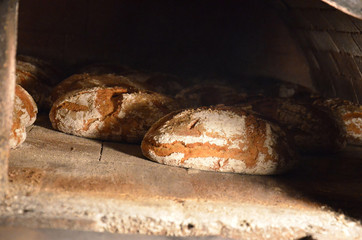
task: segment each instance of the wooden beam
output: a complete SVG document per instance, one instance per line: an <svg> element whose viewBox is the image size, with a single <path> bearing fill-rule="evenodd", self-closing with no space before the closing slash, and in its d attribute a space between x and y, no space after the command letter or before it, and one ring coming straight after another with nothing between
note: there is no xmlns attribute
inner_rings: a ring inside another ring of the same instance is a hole
<svg viewBox="0 0 362 240"><path fill-rule="evenodd" d="M0 0L0 200L6 192L7 186L8 154L9 156L9 136L12 123L13 101L14 97L15 77L15 58L16 52L17 30L17 18L18 0Z"/></svg>

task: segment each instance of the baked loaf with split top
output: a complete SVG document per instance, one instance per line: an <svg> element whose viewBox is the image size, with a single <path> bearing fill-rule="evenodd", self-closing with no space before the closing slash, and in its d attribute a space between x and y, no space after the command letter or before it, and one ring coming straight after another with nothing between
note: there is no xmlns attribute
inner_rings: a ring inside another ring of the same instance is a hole
<svg viewBox="0 0 362 240"><path fill-rule="evenodd" d="M292 99L280 98L263 98L256 98L238 106L240 107L254 111L270 120L277 122L293 137L297 149L301 152L307 152L311 153L316 152L335 152L342 149L346 144L345 135L340 123L335 119L329 109L317 107L312 104L299 102Z"/></svg>
<svg viewBox="0 0 362 240"><path fill-rule="evenodd" d="M144 135L154 122L168 113L179 108L173 99L161 94L139 88L139 85L135 84L125 77L109 74L102 75L76 74L61 82L54 90L52 96L55 101L52 107L49 115L53 128L66 133L84 137L97 139L123 141L133 143L141 142Z"/></svg>
<svg viewBox="0 0 362 240"><path fill-rule="evenodd" d="M131 89L135 90L136 89L143 90L147 90L141 85L136 83L129 80L129 78L123 76L112 74L92 74L84 73L82 74L75 74L61 81L58 85L54 87L51 93L51 101L54 103L58 98L62 97L68 93L72 91L83 89L93 88L98 87L115 87L119 85L119 84L127 86Z"/></svg>
<svg viewBox="0 0 362 240"><path fill-rule="evenodd" d="M295 83L286 82L281 80L269 78L252 78L251 80L243 82L242 85L247 91L245 95L249 98L261 96L275 98L290 98L300 103L312 104L317 107L322 111L326 111L333 114L332 115L335 121L339 124L346 135L347 144L362 145L362 108L360 105L350 102L350 101L337 98L325 98L310 89Z"/></svg>
<svg viewBox="0 0 362 240"><path fill-rule="evenodd" d="M296 162L295 154L285 133L278 125L270 122L256 115L235 107L215 106L217 107L190 109L175 111L162 118L153 125L145 136L141 144L141 148L144 155L151 160L167 165L211 171L266 175L282 173L293 167Z"/></svg>
<svg viewBox="0 0 362 240"><path fill-rule="evenodd" d="M323 107L327 108L331 110L334 116L334 118L340 122L344 131L346 135L347 143L357 145L362 145L362 106L351 102L350 101L337 98L327 99L323 98L319 98L313 102L314 105Z"/></svg>
<svg viewBox="0 0 362 240"><path fill-rule="evenodd" d="M25 141L26 137L26 127L30 126L35 122L38 110L35 102L29 93L23 88L20 85L16 84L15 89L15 95L13 111L13 121L11 130L9 143L11 148L15 148L21 145Z"/></svg>

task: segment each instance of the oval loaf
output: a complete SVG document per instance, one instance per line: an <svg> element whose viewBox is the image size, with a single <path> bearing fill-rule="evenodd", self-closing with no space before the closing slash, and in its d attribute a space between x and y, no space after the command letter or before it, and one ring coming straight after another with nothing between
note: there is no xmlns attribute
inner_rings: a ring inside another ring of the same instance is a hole
<svg viewBox="0 0 362 240"><path fill-rule="evenodd" d="M276 125L245 111L231 107L217 106L219 107L189 109L172 112L155 123L146 134L142 142L141 146L143 154L148 158L154 161L168 165L212 171L244 173L247 174L276 174L287 170L293 166L295 162L294 151L289 146L285 133Z"/></svg>
<svg viewBox="0 0 362 240"><path fill-rule="evenodd" d="M91 138L107 140L116 140L129 142L133 143L140 142L146 132L153 123L163 116L177 108L177 104L173 99L157 93L140 89L126 78L119 76L109 74L101 75L78 74L70 77L58 85L53 95L56 100L50 112L50 118L53 128L69 134Z"/></svg>
<svg viewBox="0 0 362 240"><path fill-rule="evenodd" d="M254 99L243 106L265 117L278 123L288 131L288 132L293 138L297 149L302 152L334 152L342 149L345 145L345 135L341 126L333 117L331 112L325 108L321 109L308 103L301 103L292 99L274 98L264 98Z"/></svg>

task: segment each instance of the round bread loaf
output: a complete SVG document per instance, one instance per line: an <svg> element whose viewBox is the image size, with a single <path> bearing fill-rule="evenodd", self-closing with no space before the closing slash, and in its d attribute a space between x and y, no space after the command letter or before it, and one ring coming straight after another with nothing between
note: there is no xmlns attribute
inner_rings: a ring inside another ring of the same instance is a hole
<svg viewBox="0 0 362 240"><path fill-rule="evenodd" d="M113 74L122 76L127 78L133 82L141 85L148 90L160 93L171 96L173 96L182 89L181 80L177 77L173 75L163 73L155 72L150 72L133 69L127 66L122 65L113 63L100 63L96 64L92 64L82 68L77 72L82 73L87 73L92 75L109 74Z"/></svg>
<svg viewBox="0 0 362 240"><path fill-rule="evenodd" d="M75 74L67 78L61 82L55 87L53 89L51 93L51 100L53 103L59 98L72 91L82 89L87 89L97 87L116 87L120 84L125 85L130 89L136 90L137 89L141 89L145 90L143 86L139 84L135 83L131 81L126 77L118 75L110 74L91 74L86 73L82 74Z"/></svg>
<svg viewBox="0 0 362 240"><path fill-rule="evenodd" d="M140 142L146 132L153 123L166 114L178 108L177 103L172 99L158 93L140 89L126 78L110 74L102 75L77 74L70 77L58 85L54 92L53 96L58 96L50 112L50 120L54 128L63 132L79 136L98 139L109 140L118 140L133 143Z"/></svg>
<svg viewBox="0 0 362 240"><path fill-rule="evenodd" d="M335 119L339 121L343 127L347 138L347 143L357 145L362 145L362 106L351 102L347 100L336 98L329 99L319 98L313 102L314 105L319 106L325 107L329 109L333 112Z"/></svg>
<svg viewBox="0 0 362 240"><path fill-rule="evenodd" d="M24 55L18 55L16 58L19 63L20 68L21 67L25 67L25 71L26 70L35 74L36 74L39 79L44 83L50 86L54 86L59 83L63 75L60 69L50 62L47 61L42 59Z"/></svg>
<svg viewBox="0 0 362 240"><path fill-rule="evenodd" d="M181 167L223 172L232 172L250 174L259 174L264 175L281 173L291 168L296 161L294 152L290 147L286 136L282 129L276 125L246 111L232 107L218 106L217 107L180 110L170 113L155 123L146 134L141 145L143 155L152 160L163 164Z"/></svg>
<svg viewBox="0 0 362 240"><path fill-rule="evenodd" d="M260 98L258 99L254 99L243 105L244 108L248 108L269 119L279 123L281 125L289 132L294 139L297 149L302 152L334 152L342 149L345 145L345 135L340 125L333 117L331 112L327 109L321 109L308 103L301 103L292 99L276 98Z"/></svg>
<svg viewBox="0 0 362 240"><path fill-rule="evenodd" d="M195 108L205 106L209 106L221 104L227 105L231 105L236 103L243 99L243 96L237 92L235 88L231 87L230 85L218 83L203 83L201 84L197 84L190 87L184 89L179 92L175 97L177 101L181 102L184 108Z"/></svg>
<svg viewBox="0 0 362 240"><path fill-rule="evenodd" d="M26 128L34 123L36 119L37 111L37 107L35 102L29 93L19 85L17 84L15 88L15 95L13 113L13 122L11 131L10 136L10 147L15 148L25 141L26 137Z"/></svg>
<svg viewBox="0 0 362 240"><path fill-rule="evenodd" d="M29 92L36 102L40 109L46 110L50 108L51 104L50 99L50 95L52 87L59 81L59 72L48 63L42 60L27 56L21 55L17 57L16 66L16 83L20 85Z"/></svg>

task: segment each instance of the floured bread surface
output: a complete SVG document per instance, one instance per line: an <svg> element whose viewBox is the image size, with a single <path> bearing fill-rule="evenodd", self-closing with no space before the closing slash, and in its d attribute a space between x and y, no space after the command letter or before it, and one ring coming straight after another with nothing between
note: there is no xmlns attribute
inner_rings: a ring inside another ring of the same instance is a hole
<svg viewBox="0 0 362 240"><path fill-rule="evenodd" d="M38 58L30 56L24 55L18 55L16 58L18 67L33 73L39 77L37 78L41 79L41 81L49 86L54 86L59 83L62 77L62 74L59 68L54 64L45 60Z"/></svg>
<svg viewBox="0 0 362 240"><path fill-rule="evenodd" d="M15 90L15 95L13 113L13 122L10 137L10 147L15 148L25 141L26 137L26 128L34 123L36 119L37 111L37 107L33 99L26 90L21 87L20 85L16 85Z"/></svg>
<svg viewBox="0 0 362 240"><path fill-rule="evenodd" d="M319 99L313 102L314 105L326 107L330 109L333 113L336 120L340 121L346 134L347 139L347 143L352 144L358 145L362 145L362 106L343 99L334 98L332 99Z"/></svg>
<svg viewBox="0 0 362 240"><path fill-rule="evenodd" d="M84 137L108 140L117 140L134 143L141 141L144 135L153 123L166 114L178 108L174 100L163 95L149 91L138 89L134 86L125 78L109 74L105 75L92 76L85 74L70 77L77 80L69 85L70 91L57 99L52 108L50 114L50 119L54 128L66 133ZM65 82L73 82L68 80Z"/></svg>
<svg viewBox="0 0 362 240"><path fill-rule="evenodd" d="M154 124L144 137L141 146L143 154L148 158L157 162L168 165L205 170L225 172L231 172L251 174L276 174L285 171L294 165L295 161L294 151L290 148L285 134L278 126L245 111L230 107L214 107L210 108L204 108L190 109L172 112L164 117Z"/></svg>
<svg viewBox="0 0 362 240"><path fill-rule="evenodd" d="M80 74L75 74L67 78L61 82L52 90L51 97L51 101L54 102L59 98L70 92L82 89L89 89L98 87L103 88L109 87L110 88L114 87L121 86L129 91L136 91L136 89L144 89L142 86L129 80L128 78L123 76L112 74L100 74L98 75L94 73L84 73Z"/></svg>
<svg viewBox="0 0 362 240"><path fill-rule="evenodd" d="M311 104L298 102L291 99L273 98L259 98L261 99L251 101L244 105L259 114L279 123L293 136L297 149L302 152L334 152L342 149L345 145L345 135L339 123L333 117L331 112L327 109L321 109L316 107Z"/></svg>

